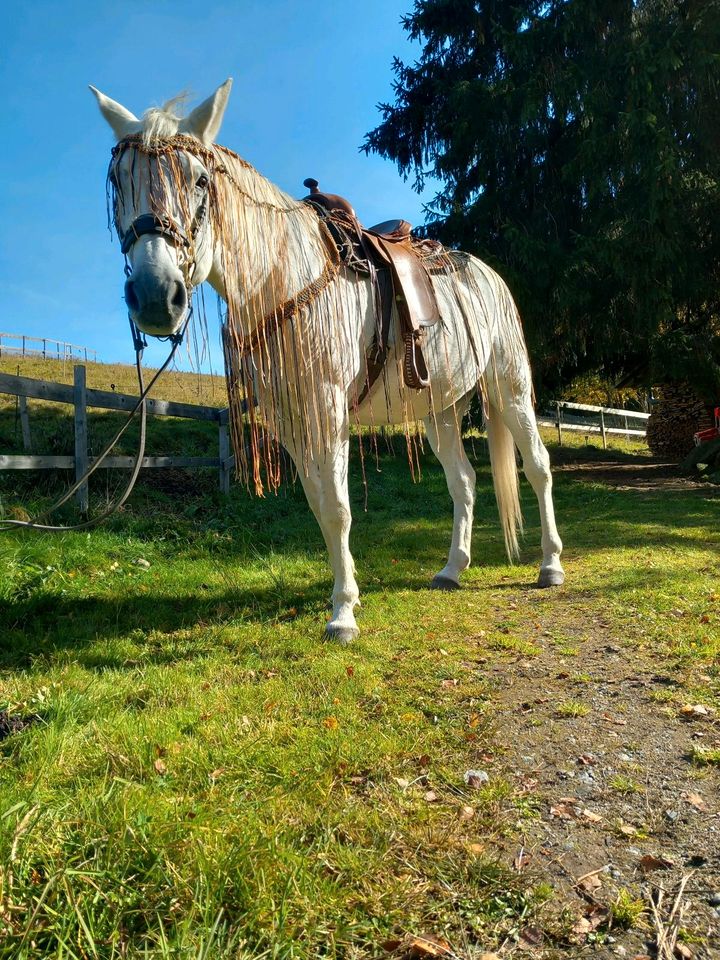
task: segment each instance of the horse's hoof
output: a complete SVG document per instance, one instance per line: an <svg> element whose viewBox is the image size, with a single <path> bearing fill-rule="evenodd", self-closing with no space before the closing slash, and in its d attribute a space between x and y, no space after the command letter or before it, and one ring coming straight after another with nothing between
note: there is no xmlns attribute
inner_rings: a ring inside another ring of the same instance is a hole
<svg viewBox="0 0 720 960"><path fill-rule="evenodd" d="M349 627L335 626L328 624L325 630L325 634L327 639L337 642L341 646L347 646L359 636L359 629L356 627Z"/></svg>
<svg viewBox="0 0 720 960"><path fill-rule="evenodd" d="M460 590L460 585L458 582L453 580L448 577L442 576L438 574L434 576L429 588L435 590L449 591Z"/></svg>
<svg viewBox="0 0 720 960"><path fill-rule="evenodd" d="M563 584L566 576L562 570L550 569L541 569L537 583L537 588L547 588L555 586L559 586Z"/></svg>

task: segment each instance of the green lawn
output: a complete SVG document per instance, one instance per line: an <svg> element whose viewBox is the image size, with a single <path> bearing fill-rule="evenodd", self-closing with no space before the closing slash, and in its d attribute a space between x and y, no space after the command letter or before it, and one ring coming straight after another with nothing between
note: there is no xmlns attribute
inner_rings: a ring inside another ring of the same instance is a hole
<svg viewBox="0 0 720 960"><path fill-rule="evenodd" d="M353 547L362 595L361 638L346 650L322 641L330 584L322 540L297 484L259 501L238 488L227 498L216 492L214 474L143 480L125 511L98 531L55 536L12 532L0 539L0 706L14 715L37 714L39 722L0 743L0 957L20 958L372 958L383 954L382 944L408 933L442 935L458 946L492 949L544 910L552 889L500 867L494 846L534 810L497 767L480 791L466 786L462 774L504 751L502 731L493 725L493 690L485 667L534 650L540 625L559 634L573 616L580 625L600 614L630 645L699 669L694 696L709 698L718 683L720 499L712 493L623 491L565 472L556 478L556 501L568 581L560 591L530 595L540 558L537 508L523 483L526 534L521 564L507 566L482 441L474 442L479 475L474 564L461 593L432 593L424 589L447 555L451 510L441 470L427 454L421 483L412 485L405 456L367 458L367 513L359 471L355 470ZM3 504L32 510L51 481L11 474L0 477ZM597 451L580 447L572 456L598 459Z"/></svg>

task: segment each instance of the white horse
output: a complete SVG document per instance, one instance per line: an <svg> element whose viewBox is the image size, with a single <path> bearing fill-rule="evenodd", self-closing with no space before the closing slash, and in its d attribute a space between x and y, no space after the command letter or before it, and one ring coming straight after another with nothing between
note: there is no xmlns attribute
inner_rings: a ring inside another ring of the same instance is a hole
<svg viewBox="0 0 720 960"><path fill-rule="evenodd" d="M546 587L562 584L561 543L555 524L548 454L538 433L532 402L531 374L517 309L502 279L478 259L454 251L444 253L431 273L442 321L426 331L422 348L432 384L426 390L409 390L402 380L402 345L396 328L391 333L385 371L364 397L370 349L378 327L371 281L341 263L324 224L311 207L289 197L232 152L215 144L231 89L230 79L185 118L177 116L178 100L148 111L140 118L91 87L117 141L109 171L115 224L131 271L124 290L130 316L141 331L153 336L175 335L187 319L192 289L207 279L227 305L224 339L231 408L253 392L260 412L250 415L282 443L296 463L306 496L325 538L334 577L333 611L325 633L345 643L358 635L354 610L360 599L349 543L351 516L348 489L349 434L352 422L366 426L423 422L428 441L443 467L454 508L452 540L447 562L431 581L434 588L455 590L470 563L475 477L461 440L460 423L474 393L482 394L493 478L508 554L516 556L521 526L515 444L540 506L543 557L537 586ZM236 457L247 447L240 416L232 417ZM249 480L262 488L257 465Z"/></svg>

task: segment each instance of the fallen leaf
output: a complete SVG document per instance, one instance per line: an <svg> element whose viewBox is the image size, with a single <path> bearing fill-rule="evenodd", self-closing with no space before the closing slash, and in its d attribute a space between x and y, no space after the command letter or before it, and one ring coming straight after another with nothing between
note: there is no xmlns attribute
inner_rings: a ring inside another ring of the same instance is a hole
<svg viewBox="0 0 720 960"><path fill-rule="evenodd" d="M418 763L421 768L426 768L430 765L431 759L429 755L423 753L418 759Z"/></svg>
<svg viewBox="0 0 720 960"><path fill-rule="evenodd" d="M684 960L692 960L694 955L691 949L687 945L679 941L675 943L675 953Z"/></svg>
<svg viewBox="0 0 720 960"><path fill-rule="evenodd" d="M396 955L397 960L428 960L428 958L447 958L447 960L457 960L457 956L448 942L432 935L408 935L394 947L392 952Z"/></svg>
<svg viewBox="0 0 720 960"><path fill-rule="evenodd" d="M485 850L485 845L477 842L472 843L468 844L468 850L473 853L477 855L482 854Z"/></svg>
<svg viewBox="0 0 720 960"><path fill-rule="evenodd" d="M678 714L687 719L700 718L709 716L709 710L704 706L700 704L692 705L687 704L681 707Z"/></svg>
<svg viewBox="0 0 720 960"><path fill-rule="evenodd" d="M394 779L398 786L403 790L407 789L410 785L410 781L407 780L407 779L395 777Z"/></svg>
<svg viewBox="0 0 720 960"><path fill-rule="evenodd" d="M575 808L572 804L565 802L558 802L550 806L550 816L558 818L568 820L576 818Z"/></svg>
<svg viewBox="0 0 720 960"><path fill-rule="evenodd" d="M331 730L337 729L339 726L339 722L335 716L328 716L323 719L323 726L328 729Z"/></svg>
<svg viewBox="0 0 720 960"><path fill-rule="evenodd" d="M517 946L518 950L535 950L543 945L544 941L544 936L541 928L530 926L525 928L521 931Z"/></svg>
<svg viewBox="0 0 720 960"><path fill-rule="evenodd" d="M353 666L347 666L346 669L346 675L349 677L353 677L355 671Z"/></svg>
<svg viewBox="0 0 720 960"><path fill-rule="evenodd" d="M465 805L460 808L459 815L460 819L467 820L472 819L475 814L475 809L470 806Z"/></svg>
<svg viewBox="0 0 720 960"><path fill-rule="evenodd" d="M627 721L625 719L614 717L606 713L602 713L602 719L613 724L622 726L627 725Z"/></svg>
<svg viewBox="0 0 720 960"><path fill-rule="evenodd" d="M674 866L674 862L663 857L657 857L650 854L642 856L639 862L639 866L645 874L658 869L669 869Z"/></svg>
<svg viewBox="0 0 720 960"><path fill-rule="evenodd" d="M596 823L601 822L603 817L586 808L583 808L582 813L582 818L592 823Z"/></svg>
<svg viewBox="0 0 720 960"><path fill-rule="evenodd" d="M609 916L609 909L600 905L595 905L585 915L579 918L572 928L572 932L577 936L583 937L597 930L602 924L606 922Z"/></svg>
<svg viewBox="0 0 720 960"><path fill-rule="evenodd" d="M446 689L450 689L458 686L459 682L457 679L446 679L441 682L441 687Z"/></svg>
<svg viewBox="0 0 720 960"><path fill-rule="evenodd" d="M597 758L593 755L589 753L584 753L577 758L577 762L582 765L588 766L589 765L595 765L597 762Z"/></svg>
<svg viewBox="0 0 720 960"><path fill-rule="evenodd" d="M215 783L223 774L226 768L222 767L214 770L208 775L210 780Z"/></svg>
<svg viewBox="0 0 720 960"><path fill-rule="evenodd" d="M425 800L429 803L436 802L439 800L439 797L434 790L428 790L424 796Z"/></svg>
<svg viewBox="0 0 720 960"><path fill-rule="evenodd" d="M639 831L636 828L629 824L622 822L618 823L618 830L623 836L630 837L635 837Z"/></svg>
<svg viewBox="0 0 720 960"><path fill-rule="evenodd" d="M593 893L602 887L602 881L597 873L595 873L580 880L577 884L579 888L589 893Z"/></svg>
<svg viewBox="0 0 720 960"><path fill-rule="evenodd" d="M471 769L464 772L464 783L473 789L480 789L482 785L489 782L489 776L485 771Z"/></svg>
<svg viewBox="0 0 720 960"><path fill-rule="evenodd" d="M156 759L154 763L154 767L157 773L162 776L167 773L167 767L165 763L162 759Z"/></svg>
<svg viewBox="0 0 720 960"><path fill-rule="evenodd" d="M683 799L688 803L701 812L708 812L708 807L700 794L695 792L690 791L682 794Z"/></svg>

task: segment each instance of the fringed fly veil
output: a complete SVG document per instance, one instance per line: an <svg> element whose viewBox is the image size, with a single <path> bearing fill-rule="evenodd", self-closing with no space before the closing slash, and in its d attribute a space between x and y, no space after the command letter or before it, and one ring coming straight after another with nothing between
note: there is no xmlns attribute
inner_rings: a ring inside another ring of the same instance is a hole
<svg viewBox="0 0 720 960"><path fill-rule="evenodd" d="M280 484L279 440L290 443L300 469L329 449L336 417L329 415L336 392L327 386L339 387L359 423L357 399L362 388L365 357L381 318L368 284L342 266L334 239L311 207L288 196L232 151L220 146L205 147L195 138L177 134L160 140L139 135L123 139L114 150L108 181L108 202L115 224L120 203L135 205L136 197L125 198L112 171L124 151L132 151L131 166L137 177L146 176L153 214L169 224L168 235L177 234L181 270L184 262L189 286L198 245L209 241L200 221L207 217L223 288L222 332L233 448L239 480L259 494ZM433 364L431 404L446 410L475 388L501 401L498 379L519 387L529 372L526 349L517 310L503 281L491 269L463 252L447 251L426 256L426 265L433 279L443 320L427 331L424 351ZM416 393L403 387L400 352L390 352L382 376L385 389L376 391L365 403L378 406L376 419L371 410L370 424L403 423L412 465ZM183 152L194 154L209 171L210 183L201 208L193 209ZM402 413L390 419L391 408Z"/></svg>

